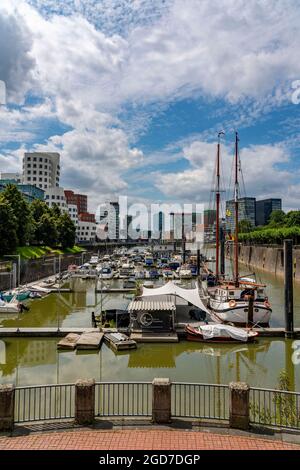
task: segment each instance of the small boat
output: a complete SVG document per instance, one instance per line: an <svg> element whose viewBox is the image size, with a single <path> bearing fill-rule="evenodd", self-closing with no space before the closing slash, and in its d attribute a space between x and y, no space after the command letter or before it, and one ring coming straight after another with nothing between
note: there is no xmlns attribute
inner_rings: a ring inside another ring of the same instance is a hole
<svg viewBox="0 0 300 470"><path fill-rule="evenodd" d="M114 275L114 273L110 267L106 266L107 267L102 267L99 271L99 278L102 279L112 279Z"/></svg>
<svg viewBox="0 0 300 470"><path fill-rule="evenodd" d="M151 281L145 281L143 285L145 286L143 287L149 288L153 288L154 286L153 282Z"/></svg>
<svg viewBox="0 0 300 470"><path fill-rule="evenodd" d="M0 314L3 313L17 313L21 312L21 305L19 302L15 301L5 302L4 300L0 299Z"/></svg>
<svg viewBox="0 0 300 470"><path fill-rule="evenodd" d="M191 279L192 277L192 270L185 266L183 266L178 270L178 274L181 279Z"/></svg>
<svg viewBox="0 0 300 470"><path fill-rule="evenodd" d="M99 257L97 255L93 255L92 257L91 255L91 258L89 262L89 264L95 266L93 265L97 265L99 261Z"/></svg>
<svg viewBox="0 0 300 470"><path fill-rule="evenodd" d="M187 334L187 340L190 341L206 342L227 343L240 343L238 342L246 343L254 341L258 334L258 333L251 330L231 326L220 323L221 324L212 324L194 327L192 325L188 325L184 328Z"/></svg>
<svg viewBox="0 0 300 470"><path fill-rule="evenodd" d="M123 263L119 271L119 278L123 279L126 278L130 277L133 273L133 270L130 264L128 263Z"/></svg>
<svg viewBox="0 0 300 470"><path fill-rule="evenodd" d="M0 297L6 302L10 302L15 296L17 301L23 301L29 298L30 296L30 291L28 290L16 290L14 291L4 292L0 294Z"/></svg>
<svg viewBox="0 0 300 470"><path fill-rule="evenodd" d="M144 279L145 277L145 271L142 269L136 269L134 273L135 277L136 280L140 279Z"/></svg>
<svg viewBox="0 0 300 470"><path fill-rule="evenodd" d="M163 278L168 279L173 279L174 277L174 271L170 270L172 269L167 268L165 269L163 269L162 272Z"/></svg>
<svg viewBox="0 0 300 470"><path fill-rule="evenodd" d="M145 259L144 264L146 267L150 267L154 265L154 262L153 257L149 256L146 256Z"/></svg>

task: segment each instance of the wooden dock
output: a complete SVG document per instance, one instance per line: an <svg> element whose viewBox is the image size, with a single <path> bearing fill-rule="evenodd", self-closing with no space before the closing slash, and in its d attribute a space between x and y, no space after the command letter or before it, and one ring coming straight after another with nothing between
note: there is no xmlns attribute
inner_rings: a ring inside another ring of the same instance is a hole
<svg viewBox="0 0 300 470"><path fill-rule="evenodd" d="M179 339L177 333L171 333L163 332L157 333L153 332L149 333L141 332L132 332L130 336L130 338L138 343L175 343L179 342Z"/></svg>
<svg viewBox="0 0 300 470"><path fill-rule="evenodd" d="M99 293L133 293L135 292L135 288L108 288L106 289L96 289L96 292Z"/></svg>
<svg viewBox="0 0 300 470"><path fill-rule="evenodd" d="M122 333L116 332L112 332L104 334L104 339L115 352L120 351L135 349L137 348L137 343L126 335Z"/></svg>
<svg viewBox="0 0 300 470"><path fill-rule="evenodd" d="M70 333L81 334L84 332L99 332L99 328L86 328L64 327L60 328L54 327L34 328L22 327L19 328L13 327L5 328L0 328L0 337L63 337Z"/></svg>
<svg viewBox="0 0 300 470"><path fill-rule="evenodd" d="M99 349L103 340L103 333L99 331L84 331L80 336L80 337L76 343L76 349L79 350L92 350Z"/></svg>

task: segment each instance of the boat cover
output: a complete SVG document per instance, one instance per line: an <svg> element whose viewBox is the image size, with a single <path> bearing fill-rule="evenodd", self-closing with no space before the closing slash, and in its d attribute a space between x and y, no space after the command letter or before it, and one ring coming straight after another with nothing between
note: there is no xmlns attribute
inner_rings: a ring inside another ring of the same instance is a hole
<svg viewBox="0 0 300 470"><path fill-rule="evenodd" d="M210 325L199 326L199 330L203 336L204 339L210 339L220 337L230 337L236 340L243 341L247 341L248 337L248 332L243 329L222 324L212 324Z"/></svg>
<svg viewBox="0 0 300 470"><path fill-rule="evenodd" d="M199 290L197 286L192 289L185 289L179 286L172 281L170 281L163 286L156 288L149 288L143 287L142 293L141 297L146 297L164 295L174 295L179 297L187 301L193 305L209 314L209 311L202 301L200 297Z"/></svg>

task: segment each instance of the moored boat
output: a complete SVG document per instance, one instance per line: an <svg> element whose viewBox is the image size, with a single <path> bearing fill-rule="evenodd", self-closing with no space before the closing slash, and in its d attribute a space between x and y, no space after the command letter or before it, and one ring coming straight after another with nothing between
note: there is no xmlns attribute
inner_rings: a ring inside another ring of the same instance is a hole
<svg viewBox="0 0 300 470"><path fill-rule="evenodd" d="M251 330L240 328L235 327L227 325L221 324L214 324L199 326L195 327L191 325L186 325L185 329L187 336L187 340L192 341L203 342L226 343L240 343L238 342L246 343L254 341L258 334L258 333Z"/></svg>

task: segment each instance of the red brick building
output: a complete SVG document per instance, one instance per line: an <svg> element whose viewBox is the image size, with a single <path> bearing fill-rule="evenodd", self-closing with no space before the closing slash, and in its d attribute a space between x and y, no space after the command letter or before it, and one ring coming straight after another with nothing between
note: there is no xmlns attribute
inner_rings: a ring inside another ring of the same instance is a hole
<svg viewBox="0 0 300 470"><path fill-rule="evenodd" d="M72 191L70 190L66 190L64 191L67 204L72 204L77 206L78 214L87 213L87 195L80 194L76 194Z"/></svg>
<svg viewBox="0 0 300 470"><path fill-rule="evenodd" d="M85 212L78 214L78 220L80 221L96 223L95 216L96 215L91 213Z"/></svg>

